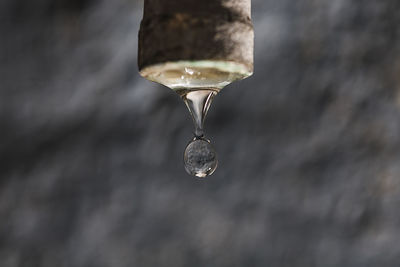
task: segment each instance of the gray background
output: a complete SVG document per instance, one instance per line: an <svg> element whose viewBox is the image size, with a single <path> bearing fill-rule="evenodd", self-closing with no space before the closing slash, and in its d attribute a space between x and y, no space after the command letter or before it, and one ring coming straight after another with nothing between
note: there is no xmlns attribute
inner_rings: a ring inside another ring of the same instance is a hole
<svg viewBox="0 0 400 267"><path fill-rule="evenodd" d="M190 117L178 96L168 89L142 79L137 72L137 32L142 13L142 2L130 0L97 1L59 0L0 0L0 267L62 267L189 266L348 267L393 267L400 266L400 6L399 1L298 0L253 0L253 16L256 32L254 76L225 88L216 98L206 122L207 131L219 154L220 166L212 177L202 181L186 175L182 165L182 152L191 135L192 127Z"/></svg>

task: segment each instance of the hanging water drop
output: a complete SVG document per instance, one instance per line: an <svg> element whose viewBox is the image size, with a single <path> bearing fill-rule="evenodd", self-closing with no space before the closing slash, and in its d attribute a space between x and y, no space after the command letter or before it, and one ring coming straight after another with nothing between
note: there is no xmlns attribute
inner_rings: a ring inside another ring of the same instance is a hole
<svg viewBox="0 0 400 267"><path fill-rule="evenodd" d="M187 146L184 153L184 162L185 170L191 175L199 177L205 177L212 174L217 167L218 163L216 153L209 140L205 138L204 127L204 121L214 96L217 94L217 90L209 89L201 89L193 90L183 89L177 91L182 97L192 117L194 125L194 137Z"/></svg>
<svg viewBox="0 0 400 267"><path fill-rule="evenodd" d="M188 174L203 178L207 176L212 174L216 170L218 163L216 153L214 149L209 140L203 138L195 137L187 146L184 153L184 167Z"/></svg>

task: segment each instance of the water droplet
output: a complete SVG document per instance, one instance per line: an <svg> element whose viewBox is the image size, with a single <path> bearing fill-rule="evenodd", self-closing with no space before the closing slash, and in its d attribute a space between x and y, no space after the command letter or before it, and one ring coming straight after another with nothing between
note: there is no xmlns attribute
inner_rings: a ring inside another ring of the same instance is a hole
<svg viewBox="0 0 400 267"><path fill-rule="evenodd" d="M186 70L184 71L190 75L193 75L194 74L194 70L191 69L186 67L184 69Z"/></svg>
<svg viewBox="0 0 400 267"><path fill-rule="evenodd" d="M218 163L217 158L215 150L208 139L200 138L195 137L187 146L184 153L184 163L185 169L188 173L188 174L203 178L207 176L212 174L216 170Z"/></svg>
<svg viewBox="0 0 400 267"><path fill-rule="evenodd" d="M199 177L205 177L212 174L217 167L217 157L214 149L209 140L205 139L204 134L204 121L214 96L217 94L217 91L212 89L199 89L195 90L189 90L177 91L182 97L189 110L193 120L195 128L194 133L194 138L187 146L184 153L184 162L186 171L190 174Z"/></svg>

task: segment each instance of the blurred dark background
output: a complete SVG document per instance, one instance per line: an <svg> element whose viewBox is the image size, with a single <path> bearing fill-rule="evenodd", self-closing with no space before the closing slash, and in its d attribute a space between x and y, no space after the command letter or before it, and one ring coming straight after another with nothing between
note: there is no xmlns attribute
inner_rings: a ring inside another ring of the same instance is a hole
<svg viewBox="0 0 400 267"><path fill-rule="evenodd" d="M182 152L192 133L192 123L184 104L171 90L140 78L137 68L137 33L142 14L142 1L126 0L101 1L91 0L0 0L0 267L123 267L127 266L288 267L395 267L400 265L400 4L397 0L380 1L253 0L253 20L256 32L255 55L255 73L251 78L230 85L219 94L210 110L206 125L207 131L219 154L220 165L215 174L204 181L188 176L183 169Z"/></svg>

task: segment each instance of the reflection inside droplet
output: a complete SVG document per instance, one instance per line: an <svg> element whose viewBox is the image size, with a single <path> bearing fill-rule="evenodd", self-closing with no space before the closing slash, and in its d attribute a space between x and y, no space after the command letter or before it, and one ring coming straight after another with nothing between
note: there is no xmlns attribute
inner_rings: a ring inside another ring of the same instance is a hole
<svg viewBox="0 0 400 267"><path fill-rule="evenodd" d="M185 170L191 175L197 176L202 178L212 174L216 169L218 164L216 152L209 140L205 139L206 138L195 137L187 146L184 153L184 162Z"/></svg>

